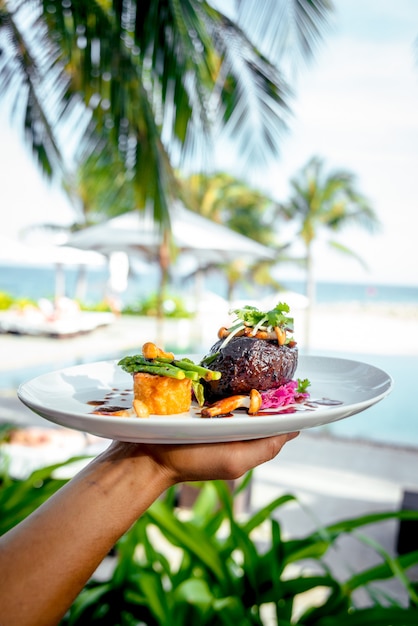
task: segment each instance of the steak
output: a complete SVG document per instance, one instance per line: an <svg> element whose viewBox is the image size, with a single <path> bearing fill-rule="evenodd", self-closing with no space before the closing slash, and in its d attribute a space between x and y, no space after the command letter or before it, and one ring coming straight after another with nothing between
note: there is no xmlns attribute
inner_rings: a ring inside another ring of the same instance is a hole
<svg viewBox="0 0 418 626"><path fill-rule="evenodd" d="M209 369L220 371L222 375L220 379L215 381L204 381L205 397L208 402L212 402L228 396L240 394L248 394L253 388L262 391L279 387L292 379L297 367L298 359L298 352L297 347L281 346L275 341L266 340L242 336L233 337L221 350L222 340L218 340L201 362ZM216 354L215 358L207 364L204 360Z"/></svg>

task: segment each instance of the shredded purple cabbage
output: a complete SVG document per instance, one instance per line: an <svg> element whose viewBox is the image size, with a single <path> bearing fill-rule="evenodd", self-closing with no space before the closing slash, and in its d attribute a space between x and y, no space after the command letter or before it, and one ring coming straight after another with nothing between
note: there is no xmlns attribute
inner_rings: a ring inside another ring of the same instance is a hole
<svg viewBox="0 0 418 626"><path fill-rule="evenodd" d="M276 408L302 402L309 398L310 394L306 392L303 393L297 392L298 382L293 380L277 388L261 392L262 402L261 409Z"/></svg>

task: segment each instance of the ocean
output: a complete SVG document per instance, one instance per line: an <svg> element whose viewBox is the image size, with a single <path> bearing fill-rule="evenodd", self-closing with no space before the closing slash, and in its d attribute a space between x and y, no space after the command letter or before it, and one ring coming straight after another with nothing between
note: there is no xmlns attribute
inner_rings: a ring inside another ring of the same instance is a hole
<svg viewBox="0 0 418 626"><path fill-rule="evenodd" d="M418 286L411 286L376 284L359 284L328 282L318 282L316 286L316 299L317 303L340 302L418 304ZM6 292L16 297L37 299L41 297L50 298L55 294L57 274L53 267L45 267L10 265L0 265L0 292ZM71 298L77 297L77 289L81 289L82 300L90 304L99 302L105 298L107 288L108 276L107 269L100 267L89 267L81 281L78 268L68 267L65 271L65 295ZM157 270L151 265L145 273L132 273L129 277L128 286L122 297L123 303L132 305L158 289L159 279ZM225 298L227 297L227 282L218 273L205 278L204 288L209 290ZM236 299L254 299L267 294L249 286L238 289L235 295ZM193 279L178 279L173 285L173 291L182 294L193 294ZM302 281L288 281L283 285L286 290L304 293L304 285Z"/></svg>
<svg viewBox="0 0 418 626"><path fill-rule="evenodd" d="M418 356L321 353L325 356L348 358L365 362L380 368L389 373L394 378L394 388L391 394L375 406L362 413L315 430L333 435L372 442L418 448L418 410L414 402L418 364ZM356 302L363 303L385 303L418 305L418 286L345 284L318 282L316 296L318 303ZM6 292L16 297L28 297L36 300L41 297L53 297L56 277L55 269L17 266L0 266L0 292ZM158 284L158 273L152 269L145 275L131 275L123 300L125 304L134 304L151 292L155 292ZM101 301L106 294L107 272L100 268L88 269L84 281L85 301L92 303ZM0 389L9 389L32 377L57 367L44 365L40 367L23 369L18 372L0 372ZM77 286L77 270L67 268L65 283L66 296L75 298ZM211 277L204 286L225 298L226 287L219 278ZM175 288L178 293L192 293L192 284L179 281ZM303 284L294 281L285 285L286 289L303 293ZM248 288L236 294L237 299L258 297ZM394 331L401 336L403 330L399 328Z"/></svg>

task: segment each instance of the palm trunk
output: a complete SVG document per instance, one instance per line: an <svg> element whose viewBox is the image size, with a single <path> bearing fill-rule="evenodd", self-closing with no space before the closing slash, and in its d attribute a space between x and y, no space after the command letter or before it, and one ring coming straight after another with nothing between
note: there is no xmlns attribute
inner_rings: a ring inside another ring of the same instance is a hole
<svg viewBox="0 0 418 626"><path fill-rule="evenodd" d="M170 261L168 238L166 233L164 233L163 240L160 246L159 253L160 277L160 281L159 290L157 296L157 308L156 331L156 344L164 349L164 303L168 281L168 273Z"/></svg>
<svg viewBox="0 0 418 626"><path fill-rule="evenodd" d="M306 245L306 295L308 300L305 315L305 347L306 351L309 351L311 342L312 313L315 302L315 282L313 268L313 263L312 244L311 242Z"/></svg>
<svg viewBox="0 0 418 626"><path fill-rule="evenodd" d="M235 282L232 280L228 279L227 284L227 299L229 307L231 308L235 293Z"/></svg>

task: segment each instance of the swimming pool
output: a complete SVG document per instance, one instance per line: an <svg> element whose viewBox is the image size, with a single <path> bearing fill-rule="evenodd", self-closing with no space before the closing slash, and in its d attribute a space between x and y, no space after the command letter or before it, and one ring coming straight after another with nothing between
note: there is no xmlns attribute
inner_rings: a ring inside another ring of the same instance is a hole
<svg viewBox="0 0 418 626"><path fill-rule="evenodd" d="M418 356L373 355L365 354L346 355L326 353L321 353L327 356L339 356L365 362L380 368L390 374L394 380L393 390L386 398L366 411L337 422L315 429L318 432L324 432L342 437L361 439L393 445L418 447L418 404L414 394L418 391Z"/></svg>

